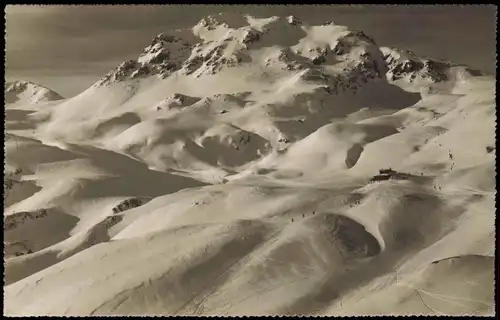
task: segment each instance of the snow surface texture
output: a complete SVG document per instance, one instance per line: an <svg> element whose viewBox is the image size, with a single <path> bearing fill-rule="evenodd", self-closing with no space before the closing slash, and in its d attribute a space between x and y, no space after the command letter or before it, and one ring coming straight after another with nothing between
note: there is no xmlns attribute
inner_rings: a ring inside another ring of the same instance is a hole
<svg viewBox="0 0 500 320"><path fill-rule="evenodd" d="M126 61L78 96L65 100L49 90L24 81L6 87L6 143L4 232L5 238L5 314L10 316L45 315L326 315L493 315L494 261L495 128L494 79L467 67L420 57L403 50L378 47L372 38L331 22L312 27L293 17L259 19L241 15L219 15L205 18L192 28L158 35L136 60Z"/></svg>

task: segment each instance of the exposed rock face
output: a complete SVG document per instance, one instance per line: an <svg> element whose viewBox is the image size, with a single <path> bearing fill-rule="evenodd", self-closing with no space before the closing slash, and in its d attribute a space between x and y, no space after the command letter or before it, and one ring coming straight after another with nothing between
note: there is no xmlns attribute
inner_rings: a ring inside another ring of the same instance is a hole
<svg viewBox="0 0 500 320"><path fill-rule="evenodd" d="M385 78L385 74L388 69L385 63L382 53L378 48L373 40L367 36L362 32L349 32L345 33L332 42L329 47L323 48L310 49L312 52L309 60L311 63L306 70L301 76L303 80L323 83L325 91L331 94L336 94L347 91L355 91L371 80ZM329 67L338 64L339 71L333 72L323 66Z"/></svg>
<svg viewBox="0 0 500 320"><path fill-rule="evenodd" d="M448 73L451 68L459 65L453 63L428 59L424 59L416 56L413 52L406 50L393 49L385 47L381 49L384 54L384 59L389 69L387 73L387 79L393 81L405 78L409 82L413 82L416 80L426 80L432 83L437 83L445 81L449 79Z"/></svg>
<svg viewBox="0 0 500 320"><path fill-rule="evenodd" d="M176 36L165 34L159 34L153 39L151 44L144 49L138 59L124 62L105 76L98 82L94 85L101 86L113 82L118 82L126 80L152 76L157 75L162 78L168 77L172 73L181 69L183 63L190 56L192 43Z"/></svg>
<svg viewBox="0 0 500 320"><path fill-rule="evenodd" d="M410 174L402 172L398 172L390 168L388 169L383 169L379 170L379 174L374 176L370 179L370 182L384 181L387 180L398 180L421 179L422 174L420 177Z"/></svg>
<svg viewBox="0 0 500 320"><path fill-rule="evenodd" d="M346 54L352 50L352 48L358 46L360 41L362 41L372 45L376 45L373 39L369 37L361 31L352 31L337 40L332 50L336 55L342 55Z"/></svg>
<svg viewBox="0 0 500 320"><path fill-rule="evenodd" d="M104 219L101 223L101 224L104 228L108 229L112 227L117 224L123 220L123 218L122 216L114 215L113 216L109 216Z"/></svg>
<svg viewBox="0 0 500 320"><path fill-rule="evenodd" d="M28 212L18 212L4 217L4 231L14 229L20 225L21 225L27 220L32 220L39 219L45 217L48 213L46 209L40 209L40 210Z"/></svg>
<svg viewBox="0 0 500 320"><path fill-rule="evenodd" d="M148 202L149 200L150 199L138 198L131 198L123 201L118 204L117 206L113 207L112 211L116 214L130 209L138 207Z"/></svg>
<svg viewBox="0 0 500 320"><path fill-rule="evenodd" d="M379 68L379 63L368 56L366 56L364 60L357 61L352 63L349 68L344 68L343 72L335 74L329 74L319 69L307 69L301 76L302 80L318 82L325 84L324 90L330 94L337 94L349 90L354 91L370 81L374 79L382 78L383 74L380 70L386 67Z"/></svg>

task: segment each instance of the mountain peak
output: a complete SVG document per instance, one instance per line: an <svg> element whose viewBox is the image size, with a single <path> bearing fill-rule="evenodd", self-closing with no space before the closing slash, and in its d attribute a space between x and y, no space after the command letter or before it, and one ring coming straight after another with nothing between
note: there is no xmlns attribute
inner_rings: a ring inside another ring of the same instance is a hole
<svg viewBox="0 0 500 320"><path fill-rule="evenodd" d="M450 73L452 68L460 67L468 74L472 76L478 76L483 74L480 71L471 69L469 67L442 60L426 58L417 56L413 51L386 47L379 48L383 53L385 62L389 69L387 73L387 79L393 81L402 79L411 83L415 81L422 81L432 83L438 83L448 80L452 76Z"/></svg>
<svg viewBox="0 0 500 320"><path fill-rule="evenodd" d="M333 64L350 60L366 60L364 56L349 55L350 51L354 52L353 47L361 47L360 52L371 52L370 57L377 56L375 42L362 32L353 32L344 27L329 23L317 27L305 25L296 16L261 18L233 13L224 13L209 16L202 19L191 29L178 30L157 35L152 40L151 44L145 48L137 59L124 62L101 79L95 86L105 85L109 83L154 76L166 78L177 72L184 75L191 75L198 77L217 73L227 68L236 67L249 63L271 68L278 67L289 71L306 69L311 65ZM266 48L277 48L279 55L276 60L269 55L262 64L257 57ZM321 34L325 36L324 40L319 38Z"/></svg>
<svg viewBox="0 0 500 320"><path fill-rule="evenodd" d="M109 83L156 76L163 79L175 74L197 77L219 73L226 69L245 66L260 69L275 69L292 72L310 69L306 77L317 74L333 74L338 78L339 74L349 82L355 81L357 87L371 78L387 77L389 81L401 79L411 82L418 78L431 83L441 82L447 80L447 73L452 64L435 60L420 58L408 51L384 47L379 49L374 40L361 31L352 31L346 27L337 25L331 21L317 26L307 25L295 16L260 18L234 13L224 13L208 16L200 20L193 28L173 31L156 35L137 59L124 62L101 79L95 86L105 85Z"/></svg>
<svg viewBox="0 0 500 320"><path fill-rule="evenodd" d="M25 103L34 104L42 102L58 100L64 99L61 95L43 86L30 81L22 80L17 80L13 81L6 81L4 87L4 91L6 103L12 103L21 102Z"/></svg>

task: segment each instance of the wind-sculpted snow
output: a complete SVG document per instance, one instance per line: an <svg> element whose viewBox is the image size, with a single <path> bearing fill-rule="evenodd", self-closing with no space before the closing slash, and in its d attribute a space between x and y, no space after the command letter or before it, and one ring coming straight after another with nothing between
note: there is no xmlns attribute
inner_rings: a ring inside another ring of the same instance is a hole
<svg viewBox="0 0 500 320"><path fill-rule="evenodd" d="M386 315L492 315L494 311L493 281L495 185L495 79L469 67L415 55L402 49L381 47L367 34L330 22L311 26L295 16L258 18L235 13L208 16L191 28L162 32L135 59L122 63L78 96L66 100L25 82L7 86L4 197L5 279L5 314L10 316L45 315Z"/></svg>

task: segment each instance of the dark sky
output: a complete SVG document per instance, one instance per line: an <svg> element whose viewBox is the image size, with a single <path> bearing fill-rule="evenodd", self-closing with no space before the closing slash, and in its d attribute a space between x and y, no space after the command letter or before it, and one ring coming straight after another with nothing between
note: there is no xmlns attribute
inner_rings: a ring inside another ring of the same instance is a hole
<svg viewBox="0 0 500 320"><path fill-rule="evenodd" d="M84 90L110 70L123 61L137 57L145 46L149 44L154 35L172 29L191 27L204 16L214 13L230 11L265 17L276 15L294 15L307 22L318 23L329 21L363 31L374 39L380 46L385 45L408 49L420 54L466 64L486 72L495 74L495 46L496 6L404 6L341 6L337 5L303 6L285 5L279 6L203 5L139 6L32 6L8 5L6 9L6 74L8 79L25 79L41 83L65 96L72 96Z"/></svg>

